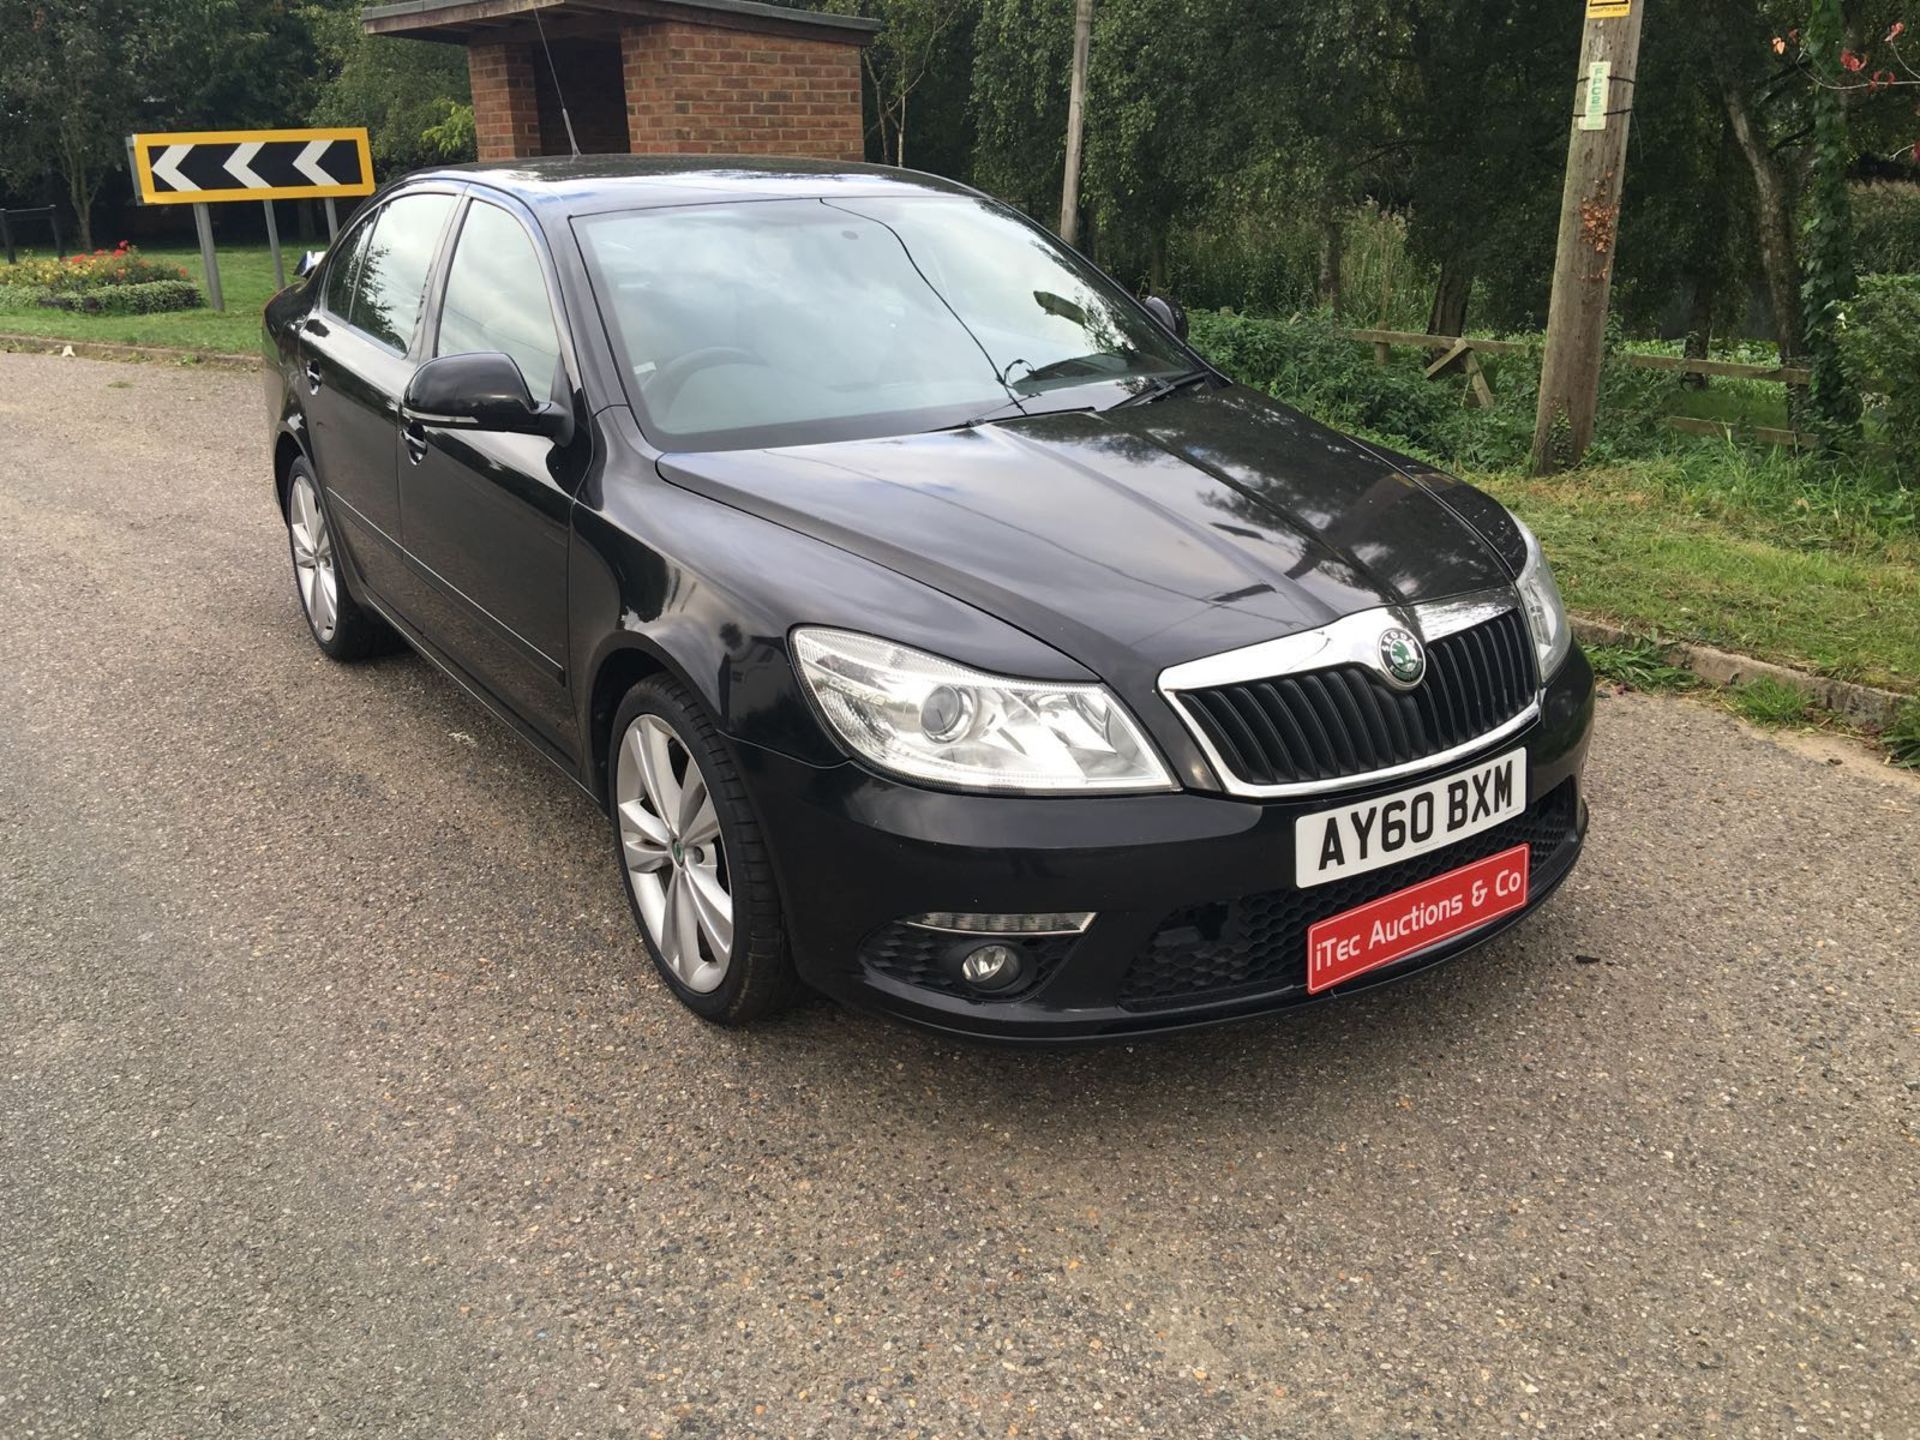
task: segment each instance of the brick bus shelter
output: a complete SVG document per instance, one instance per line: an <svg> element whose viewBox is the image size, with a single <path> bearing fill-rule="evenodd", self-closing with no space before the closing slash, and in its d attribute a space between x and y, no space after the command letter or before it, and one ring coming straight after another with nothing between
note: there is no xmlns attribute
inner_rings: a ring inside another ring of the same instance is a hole
<svg viewBox="0 0 1920 1440"><path fill-rule="evenodd" d="M482 161L569 153L561 93L582 153L766 154L853 161L863 158L862 51L880 22L735 0L403 0L367 7L362 16L366 32L463 45L468 52L479 156Z"/></svg>

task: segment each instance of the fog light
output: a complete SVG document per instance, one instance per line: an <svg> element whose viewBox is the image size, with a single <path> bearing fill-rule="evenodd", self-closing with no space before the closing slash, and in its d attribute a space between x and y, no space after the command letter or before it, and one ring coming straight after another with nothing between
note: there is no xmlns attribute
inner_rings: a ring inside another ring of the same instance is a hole
<svg viewBox="0 0 1920 1440"><path fill-rule="evenodd" d="M1085 930L1094 917L1094 912L1051 912L1028 914L987 914L944 912L930 912L905 918L904 923L923 928L964 933L1042 935L1074 934Z"/></svg>
<svg viewBox="0 0 1920 1440"><path fill-rule="evenodd" d="M970 984L981 989L1004 989L1020 979L1022 968L1021 954L1011 947L999 944L986 944L971 951L965 956L961 967L963 978Z"/></svg>

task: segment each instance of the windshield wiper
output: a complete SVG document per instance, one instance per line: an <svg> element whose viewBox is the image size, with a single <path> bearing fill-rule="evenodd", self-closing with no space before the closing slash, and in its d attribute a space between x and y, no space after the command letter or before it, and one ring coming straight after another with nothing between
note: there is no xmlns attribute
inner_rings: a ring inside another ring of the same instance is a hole
<svg viewBox="0 0 1920 1440"><path fill-rule="evenodd" d="M1194 369L1175 376L1155 377L1141 390L1118 401L1109 408L1116 409L1133 405L1153 403L1200 381L1212 379L1212 372L1201 369Z"/></svg>
<svg viewBox="0 0 1920 1440"><path fill-rule="evenodd" d="M1068 414L1093 413L1096 407L1088 405L1050 407L1042 409L1027 409L1021 401L1010 401L957 424L940 428L944 431L953 431L973 429L986 424L1029 418Z"/></svg>

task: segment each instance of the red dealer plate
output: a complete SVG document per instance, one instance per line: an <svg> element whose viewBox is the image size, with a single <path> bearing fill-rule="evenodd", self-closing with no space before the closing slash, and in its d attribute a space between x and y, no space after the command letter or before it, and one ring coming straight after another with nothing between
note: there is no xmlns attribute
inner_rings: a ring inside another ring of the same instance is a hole
<svg viewBox="0 0 1920 1440"><path fill-rule="evenodd" d="M1314 994L1473 929L1501 915L1523 908L1528 894L1530 846L1523 844L1314 924L1308 932L1308 991Z"/></svg>

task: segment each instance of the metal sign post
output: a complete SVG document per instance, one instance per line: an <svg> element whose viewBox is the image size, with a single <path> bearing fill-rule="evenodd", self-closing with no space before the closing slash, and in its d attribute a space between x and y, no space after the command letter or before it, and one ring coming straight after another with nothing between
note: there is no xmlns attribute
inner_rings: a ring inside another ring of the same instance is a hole
<svg viewBox="0 0 1920 1440"><path fill-rule="evenodd" d="M375 188L368 132L362 128L134 134L127 144L139 203L151 205L193 205L205 270L209 302L215 311L225 309L208 204L251 200L262 203L277 282L284 288L286 277L273 202L279 199L321 199L326 205L330 234L337 231L336 198L369 196Z"/></svg>
<svg viewBox="0 0 1920 1440"><path fill-rule="evenodd" d="M217 312L224 312L224 302L209 210L205 204L194 204L194 213L210 307Z"/></svg>
<svg viewBox="0 0 1920 1440"><path fill-rule="evenodd" d="M286 279L273 201L267 200L262 203L270 249L274 267L277 288L285 289Z"/></svg>

